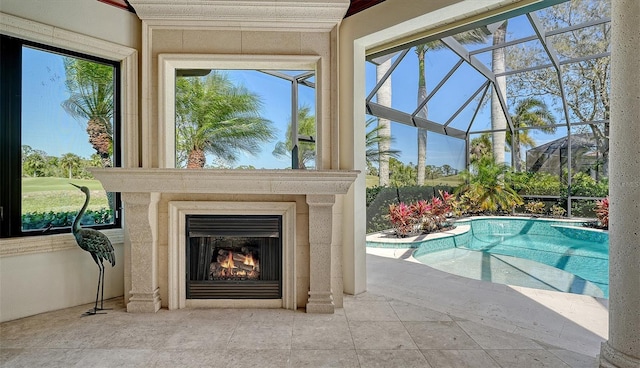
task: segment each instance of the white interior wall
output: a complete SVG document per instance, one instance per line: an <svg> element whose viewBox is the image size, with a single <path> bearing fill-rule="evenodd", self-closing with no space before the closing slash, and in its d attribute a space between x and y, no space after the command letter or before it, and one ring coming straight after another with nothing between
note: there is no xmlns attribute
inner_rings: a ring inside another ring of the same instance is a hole
<svg viewBox="0 0 640 368"><path fill-rule="evenodd" d="M0 5L0 12L20 17L115 43L124 46L139 49L140 45L140 31L141 23L136 15L122 9L94 0L1 0Z"/></svg>
<svg viewBox="0 0 640 368"><path fill-rule="evenodd" d="M12 320L45 312L94 302L95 298L99 271L90 254L75 246L57 250L8 256L4 255L0 256L0 322ZM112 268L110 264L105 261L105 279L104 296L105 300L123 295L123 247L122 242L114 245L116 253L116 266ZM65 237L71 238L71 234Z"/></svg>
<svg viewBox="0 0 640 368"><path fill-rule="evenodd" d="M71 234L48 236L34 236L22 238L0 239L0 322L95 301L98 268L89 254L77 247ZM35 41L86 52L93 47L99 49L99 56L116 59L125 58L122 71L135 83L127 85L125 95L136 97L127 99L123 105L127 118L137 120L137 60L135 56L135 49L139 49L140 39L140 21L134 14L97 1L77 0L1 0L0 5L0 25L2 30L11 29L11 35ZM124 294L123 267L124 251L122 229L107 231L116 251L116 268L107 265L105 275L105 298L120 296ZM134 140L129 146L137 148L137 132L130 132ZM57 29L76 32L80 37L68 32L58 38ZM19 17L33 22L17 22L7 15ZM125 163L138 159L125 157ZM91 41L96 38L105 42Z"/></svg>

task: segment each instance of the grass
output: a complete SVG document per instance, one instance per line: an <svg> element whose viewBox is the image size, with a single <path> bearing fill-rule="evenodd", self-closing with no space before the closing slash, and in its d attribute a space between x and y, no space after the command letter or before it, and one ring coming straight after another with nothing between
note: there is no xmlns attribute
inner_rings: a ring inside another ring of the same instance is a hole
<svg viewBox="0 0 640 368"><path fill-rule="evenodd" d="M100 182L96 180L70 179L62 178L47 177L43 178L22 178L22 213L37 212L49 212L78 211L84 202L84 194L78 189L68 184L71 183L81 186L86 186L90 189L91 195L91 200L89 205L89 209L96 210L103 208L108 208L107 196Z"/></svg>

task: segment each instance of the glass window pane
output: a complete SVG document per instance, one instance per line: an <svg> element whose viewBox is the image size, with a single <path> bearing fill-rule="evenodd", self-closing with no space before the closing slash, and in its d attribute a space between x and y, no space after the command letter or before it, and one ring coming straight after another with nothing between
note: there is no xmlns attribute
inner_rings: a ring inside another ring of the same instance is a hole
<svg viewBox="0 0 640 368"><path fill-rule="evenodd" d="M22 168L23 172L22 187L22 229L26 231L69 226L85 200L84 194L69 183L89 187L91 199L81 225L110 224L114 222L113 210L115 206L114 195L105 193L100 183L92 177L87 168L92 167L114 167L114 67L23 46L22 75Z"/></svg>
<svg viewBox="0 0 640 368"><path fill-rule="evenodd" d="M283 169L292 167L292 128L293 105L297 106L298 162L300 168L314 168L316 149L315 89L307 71L211 70L178 70L176 80L176 167L189 168L262 169ZM311 82L305 86L304 81Z"/></svg>

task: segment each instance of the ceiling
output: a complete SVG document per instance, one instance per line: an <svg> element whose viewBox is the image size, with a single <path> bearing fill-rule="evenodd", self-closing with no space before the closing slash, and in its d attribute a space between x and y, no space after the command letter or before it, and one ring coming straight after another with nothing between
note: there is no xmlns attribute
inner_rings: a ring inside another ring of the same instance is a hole
<svg viewBox="0 0 640 368"><path fill-rule="evenodd" d="M386 0L350 0L350 5L345 16L345 18L352 15L385 1ZM98 1L124 9L135 13L135 9L131 6L127 0L98 0Z"/></svg>

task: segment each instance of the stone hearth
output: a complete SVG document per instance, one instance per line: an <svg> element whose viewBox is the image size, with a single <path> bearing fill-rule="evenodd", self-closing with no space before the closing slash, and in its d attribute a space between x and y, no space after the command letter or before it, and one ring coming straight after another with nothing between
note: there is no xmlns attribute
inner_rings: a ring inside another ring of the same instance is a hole
<svg viewBox="0 0 640 368"><path fill-rule="evenodd" d="M121 192L124 205L125 249L125 288L130 289L127 305L128 312L155 312L164 306L170 309L194 307L263 307L293 309L304 306L310 313L334 313L334 297L341 303L342 283L339 236L342 231L340 221L341 209L334 208L337 196L346 194L359 172L354 171L320 170L316 171L288 170L188 170L180 169L110 168L91 170L95 177L100 180L107 191ZM286 239L283 246L283 296L281 300L209 300L187 301L184 297L184 261L184 214L230 214L281 214L283 218L283 231Z"/></svg>

